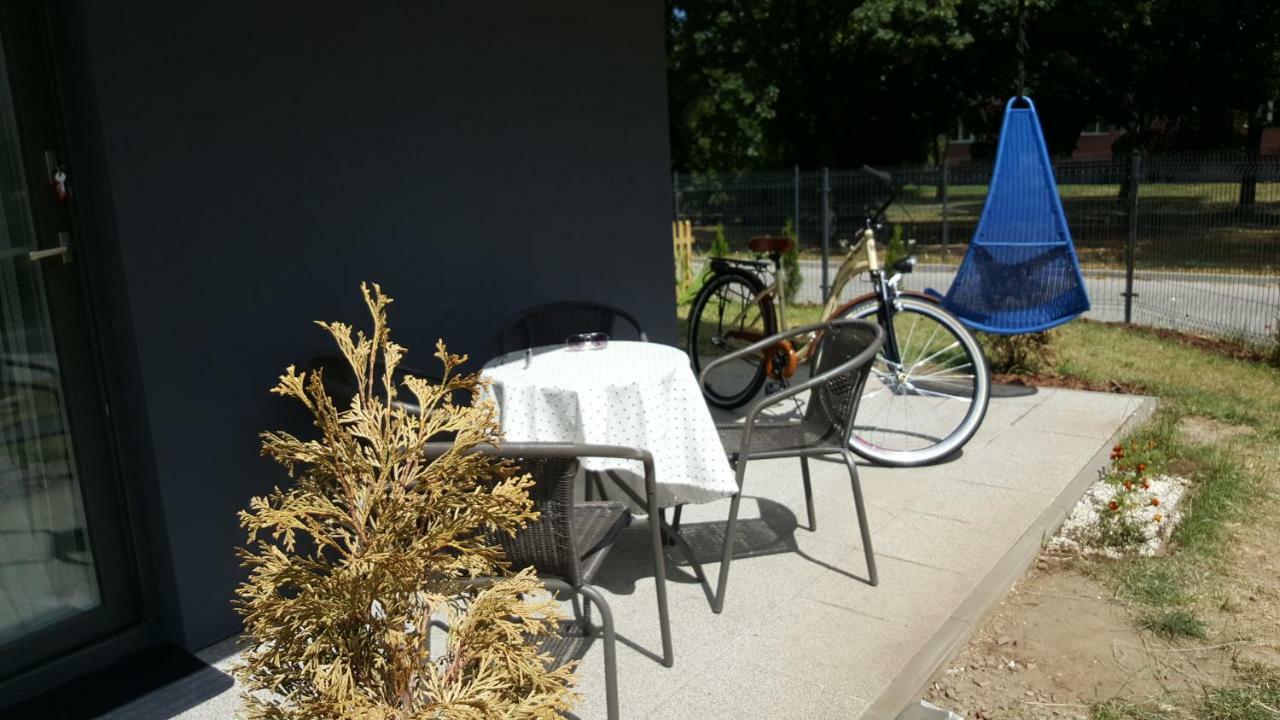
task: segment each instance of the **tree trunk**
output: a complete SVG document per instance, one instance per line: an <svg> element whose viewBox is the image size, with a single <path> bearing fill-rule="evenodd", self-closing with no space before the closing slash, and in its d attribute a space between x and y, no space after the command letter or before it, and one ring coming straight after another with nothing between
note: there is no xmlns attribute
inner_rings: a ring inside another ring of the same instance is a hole
<svg viewBox="0 0 1280 720"><path fill-rule="evenodd" d="M1245 149L1245 162L1242 175L1239 196L1239 207L1243 210L1252 209L1256 203L1259 159L1261 152L1262 137L1265 124L1263 115L1260 111L1250 119Z"/></svg>

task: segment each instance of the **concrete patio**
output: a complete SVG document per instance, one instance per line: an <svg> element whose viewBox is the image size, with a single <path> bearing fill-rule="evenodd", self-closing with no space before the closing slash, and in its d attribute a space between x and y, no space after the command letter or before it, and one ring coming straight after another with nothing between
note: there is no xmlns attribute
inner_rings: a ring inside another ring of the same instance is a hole
<svg viewBox="0 0 1280 720"><path fill-rule="evenodd" d="M763 461L749 465L740 533L723 615L710 612L706 591L679 550L668 550L669 588L676 663L666 669L653 657L660 649L653 576L643 521L635 524L620 539L597 583L611 602L618 632L621 711L625 717L893 718L914 697L933 670L1031 562L1044 534L1053 530L1096 473L1119 434L1150 412L1155 402L1141 397L1045 389L1031 396L993 399L983 426L958 460L924 469L861 468L881 580L879 587L868 586L846 469L841 463L812 462L818 528L808 529L798 463L793 460ZM238 688L205 698L213 677L199 673L109 714L111 718L226 718L235 714ZM711 579L715 577L728 500L685 509L683 532ZM601 643L583 639L579 680L583 698L576 716L584 719L605 717ZM201 652L201 657L223 671L235 661L233 641Z"/></svg>

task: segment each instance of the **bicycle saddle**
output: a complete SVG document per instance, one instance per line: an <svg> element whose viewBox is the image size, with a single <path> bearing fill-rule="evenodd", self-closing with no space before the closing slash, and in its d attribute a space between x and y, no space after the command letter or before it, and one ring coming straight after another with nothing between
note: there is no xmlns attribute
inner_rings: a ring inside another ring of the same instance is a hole
<svg viewBox="0 0 1280 720"><path fill-rule="evenodd" d="M767 236L757 236L750 239L748 244L749 249L757 253L768 253L775 252L784 253L790 250L794 243L792 239L787 237Z"/></svg>
<svg viewBox="0 0 1280 720"><path fill-rule="evenodd" d="M897 260L891 265L891 269L895 272L901 274L906 274L912 272L917 262L917 258L914 256L910 256Z"/></svg>

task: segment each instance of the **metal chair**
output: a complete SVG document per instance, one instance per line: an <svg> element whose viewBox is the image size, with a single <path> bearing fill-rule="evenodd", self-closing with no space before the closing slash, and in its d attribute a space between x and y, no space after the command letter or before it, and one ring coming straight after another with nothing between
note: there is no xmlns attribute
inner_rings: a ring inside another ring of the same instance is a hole
<svg viewBox="0 0 1280 720"><path fill-rule="evenodd" d="M524 310L505 326L499 338L499 350L501 354L532 347L562 343L571 335L594 332L603 332L614 340L636 339L647 343L648 337L637 320L630 313L610 305L589 301L564 301L540 305Z"/></svg>
<svg viewBox="0 0 1280 720"><path fill-rule="evenodd" d="M547 590L569 595L577 622L586 634L591 633L590 606L593 602L600 611L605 668L607 713L611 720L618 717L616 642L612 612L605 598L591 583L620 531L630 523L631 515L628 506L620 502L573 503L573 488L581 457L609 457L640 461L644 468L647 511L650 518L650 542L652 548L664 665L670 668L674 663L666 589L666 579L660 522L652 521L659 516L653 457L647 450L618 446L559 443L505 443L499 448L480 446L477 451L496 457L513 459L536 480L530 494L539 517L511 537L502 534L498 538L514 571L532 566ZM427 457L436 457L453 447L448 443L432 443L427 445ZM492 583L498 578L485 578L475 581L480 584Z"/></svg>
<svg viewBox="0 0 1280 720"><path fill-rule="evenodd" d="M747 464L749 460L796 457L800 460L810 530L817 528L808 463L810 456L842 455L850 475L855 505L871 586L879 583L855 458L849 448L849 440L863 387L871 369L871 363L884 341L884 331L878 324L862 320L836 320L792 329L762 340L714 361L703 370L699 381L704 387L708 374L723 364L761 353L784 340L813 333L819 346L810 359L810 378L758 400L748 408L743 424L717 424L721 440L735 469L738 492L732 498L717 589L711 608L717 613L722 611L735 537L737 518ZM759 419L764 409L803 394L809 394L804 413L800 419L779 422Z"/></svg>

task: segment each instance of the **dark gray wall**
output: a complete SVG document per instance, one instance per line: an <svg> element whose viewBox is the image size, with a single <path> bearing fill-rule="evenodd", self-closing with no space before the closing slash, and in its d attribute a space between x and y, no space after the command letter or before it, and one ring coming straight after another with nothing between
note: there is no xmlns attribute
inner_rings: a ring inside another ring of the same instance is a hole
<svg viewBox="0 0 1280 720"><path fill-rule="evenodd" d="M392 325L416 364L427 365L433 340L443 336L454 350L487 358L500 324L521 306L570 297L602 299L633 310L656 340L674 341L662 3L597 1L464 3L417 0L355 4L246 0L202 4L97 0L82 3L77 21L84 67L74 68L96 113L97 199L107 221L85 238L118 247L120 299L111 310L132 329L131 362L136 363L138 436L149 437L164 532L172 559L180 642L195 648L238 630L229 600L240 574L231 549L243 541L234 512L285 477L257 455L256 433L289 421L287 404L265 392L285 365L327 345L311 319L363 320L357 283L376 280L394 297Z"/></svg>

